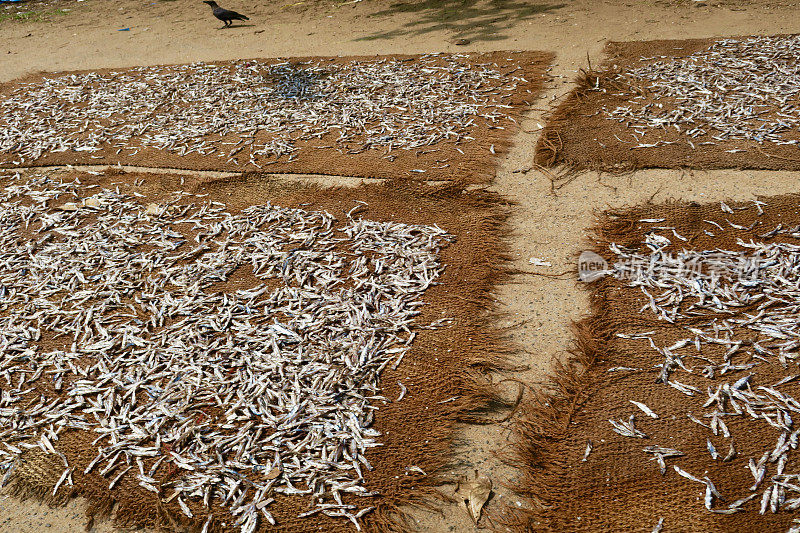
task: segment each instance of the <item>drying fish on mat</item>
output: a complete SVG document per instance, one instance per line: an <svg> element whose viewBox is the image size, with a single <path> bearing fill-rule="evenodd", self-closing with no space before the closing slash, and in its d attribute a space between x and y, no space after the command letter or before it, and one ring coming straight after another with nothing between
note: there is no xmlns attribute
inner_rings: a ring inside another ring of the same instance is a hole
<svg viewBox="0 0 800 533"><path fill-rule="evenodd" d="M462 317L448 311L448 327L415 330L427 290L440 283L445 267L441 255L456 246L455 237L436 224L362 218L352 211L351 191L334 192L348 207L336 210L289 207L273 202L232 208L205 194L176 191L141 200L129 182L115 183L116 174L98 180L102 187L34 172L0 178L0 479L12 485L34 451L57 466L46 492L58 497L89 477L110 494L135 489L210 532L224 527L246 533L287 519L286 499L301 500L301 510L287 518L315 523L322 517L340 518L349 527L360 528L376 508L382 485L371 483L384 446L416 442L413 436L380 433L375 422L383 409L412 413L417 396L426 398L435 413L454 412L471 401L469 389L454 388L448 378L404 374L417 335L430 339L456 331ZM423 448L408 456L416 460L397 468L422 477L437 464L426 459ZM388 386L400 392L385 395L380 381L383 372L394 372ZM77 435L89 435L80 455L70 454ZM376 204L392 189L384 185L369 193ZM470 508L477 521L483 503L478 496ZM451 403L438 406L435 386ZM473 212L469 224L489 227ZM465 247L482 246L467 240Z"/></svg>
<svg viewBox="0 0 800 533"><path fill-rule="evenodd" d="M613 431L623 436L638 438L647 438L647 435L642 431L635 428L635 420L634 415L631 414L627 422L620 420L619 421L609 420L609 422L613 427Z"/></svg>
<svg viewBox="0 0 800 533"><path fill-rule="evenodd" d="M648 446L643 449L647 453L655 455L651 460L657 461L661 474L664 475L667 469L665 459L673 457L679 457L685 455L684 453L677 450L659 446Z"/></svg>
<svg viewBox="0 0 800 533"><path fill-rule="evenodd" d="M327 57L282 59L245 59L229 62L137 67L128 69L72 72L30 76L5 85L0 97L0 165L11 166L76 163L93 164L103 163L206 170L290 172L405 178L487 181L516 128L521 105L543 86L543 74L552 56L537 52L493 52L481 54L428 54L413 56Z"/></svg>
<svg viewBox="0 0 800 533"><path fill-rule="evenodd" d="M800 389L797 379L800 362L800 194L752 200L715 202L704 205L682 203L626 209L608 213L596 231L598 245L593 251L607 258L611 275L584 285L592 292L594 315L577 325L577 345L583 348L555 380L561 389L522 417L520 442L531 442L528 461L533 457L529 491L547 485L544 518L531 516L539 525L555 531L635 530L645 523L642 515L661 517L676 530L788 531L793 512L800 508L800 472L798 468ZM592 450L591 460L583 461L573 452L600 438L603 445ZM567 457L562 463L547 464L548 457ZM622 366L642 371L608 373ZM716 228L713 236L702 233L709 223ZM659 226L649 226L641 221L659 220ZM778 227L782 231L765 234L765 230ZM673 240L674 232L687 238ZM645 447L635 438L648 439Z"/></svg>
<svg viewBox="0 0 800 533"><path fill-rule="evenodd" d="M543 165L563 164L608 170L653 167L800 169L800 160L797 155L800 138L800 113L795 104L800 93L800 70L796 61L800 48L800 35L777 35L683 40L609 43L606 49L608 59L599 69L578 80L578 86L557 110L543 132L537 147L536 162Z"/></svg>
<svg viewBox="0 0 800 533"><path fill-rule="evenodd" d="M657 414L650 409L647 405L641 402L638 402L634 400L630 400L630 402L640 409L647 415L652 418L659 418Z"/></svg>

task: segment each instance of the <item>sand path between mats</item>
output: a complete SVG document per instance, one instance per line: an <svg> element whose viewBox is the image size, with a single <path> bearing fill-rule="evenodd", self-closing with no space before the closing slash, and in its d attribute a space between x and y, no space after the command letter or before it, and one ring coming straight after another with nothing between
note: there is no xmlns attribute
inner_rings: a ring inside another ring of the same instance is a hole
<svg viewBox="0 0 800 533"><path fill-rule="evenodd" d="M708 201L726 198L746 199L758 194L797 192L800 173L718 171L691 175L677 171L645 171L613 178L584 173L552 195L548 176L529 168L543 110L549 109L549 101L568 92L577 69L586 66L587 53L594 65L599 63L605 40L676 38L800 32L796 5L769 0L753 0L746 8L726 0L695 8L692 1L540 1L524 4L511 1L428 2L397 4L392 0L369 0L337 7L329 2L271 2L245 8L244 3L230 2L225 6L247 12L253 25L221 31L203 3L163 2L142 3L123 0L58 1L37 9L71 8L68 14L48 17L45 22L0 20L0 81L6 81L35 70L66 70L287 55L449 52L509 49L552 50L557 54L547 95L522 124L529 133L518 133L513 150L504 161L492 188L518 203L513 219L515 268L553 274L572 268L596 209L673 198ZM562 358L570 338L568 324L588 312L586 295L570 276L563 280L520 274L498 291L500 310L507 312L514 340L525 349L517 357L531 369L513 376L534 387L546 379L554 358ZM491 515L518 501L504 483L513 487L513 471L502 465L492 452L503 449L508 437L507 424L464 427L458 471L468 472L476 468L493 478L497 493L485 508ZM55 510L33 502L19 502L0 495L0 531L27 533L80 531L84 525L82 501L74 501L65 508ZM438 513L418 513L420 531L476 531L465 512L455 504ZM534 267L527 262L533 256L551 261L552 267ZM94 526L93 532L116 532L107 521ZM452 44L458 38L472 39L466 47ZM325 178L325 183L339 183L336 179Z"/></svg>

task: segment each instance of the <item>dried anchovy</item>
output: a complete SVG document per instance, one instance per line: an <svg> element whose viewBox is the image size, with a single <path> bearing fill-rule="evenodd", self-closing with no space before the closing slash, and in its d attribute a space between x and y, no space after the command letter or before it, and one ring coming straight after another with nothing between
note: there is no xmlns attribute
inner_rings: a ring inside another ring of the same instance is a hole
<svg viewBox="0 0 800 533"><path fill-rule="evenodd" d="M258 204L233 215L219 202L183 203L190 194L182 193L164 204L140 205L134 196L107 189L87 191L77 180L63 183L42 174L26 179L16 175L0 193L0 473L10 472L19 454L32 447L56 454L58 436L71 427L96 433L97 456L89 464L64 466L103 474L113 487L123 476L136 477L140 485L192 516L200 505L227 507L243 532L253 532L261 518L274 523L268 508L275 493L307 497L311 511L349 519L359 528L359 518L372 508L342 502L342 495L372 496L364 485L363 470L371 468L364 451L379 445L380 433L370 426L380 402L387 402L378 384L381 370L404 356L414 339L413 324L424 292L441 275L440 249L452 238L438 227L349 218L341 223L325 212ZM236 272L251 272L257 281L236 289ZM68 471L58 483L73 483ZM64 349L47 348L48 343L60 343Z"/></svg>
<svg viewBox="0 0 800 533"><path fill-rule="evenodd" d="M756 37L745 39L724 39L716 41L709 47L684 58L664 58L614 76L615 81L629 85L641 87L643 91L629 101L629 105L604 110L608 118L622 122L641 137L649 129L675 128L692 138L708 134L716 141L749 140L760 143L797 144L799 140L785 137L787 133L797 132L800 127L800 109L796 106L800 91L800 66L796 60L800 51L800 35L784 37ZM649 62L655 58L641 58Z"/></svg>
<svg viewBox="0 0 800 533"><path fill-rule="evenodd" d="M130 156L145 148L154 148L180 155L195 153L247 165L283 156L297 157L297 143L335 134L334 150L354 152L381 146L388 154L394 149L410 150L447 140L465 144L478 116L492 124L506 117L504 100L516 89L519 78L503 75L489 64L479 65L463 61L469 56L429 54L414 62L397 59L379 59L338 64L324 60L273 64L252 60L223 64L194 63L189 65L142 67L118 72L69 74L25 84L0 99L0 152L20 154L17 163L36 159L49 152L112 150Z"/></svg>
<svg viewBox="0 0 800 533"><path fill-rule="evenodd" d="M685 416L710 431L707 448L712 459L722 458L711 439L731 439L722 449L730 449L722 460L725 464L737 455L729 425L730 419L743 418L764 422L776 431L776 441L748 443L762 446L763 455L751 458L749 467L754 483L740 489L749 494L724 508L713 508L718 494L711 480L680 471L683 476L703 484L705 506L711 512L725 514L743 511L742 505L760 496L761 513L800 509L800 472L788 465L800 442L800 431L793 422L800 417L800 402L783 386L800 377L796 371L800 342L800 246L789 242L768 242L737 239L740 251L719 249L668 253L664 250L673 243L674 227L653 226L641 243L640 250L610 244L610 250L616 255L615 272L644 294L646 303L642 310L679 327L685 337L667 347L655 341L654 331L633 334L619 333L620 338L648 340L658 360L657 381L693 398L698 406ZM778 234L800 239L800 229L779 226L760 237L767 240ZM784 377L768 381L758 372L764 366L786 370ZM727 227L713 222L716 234L750 229L727 221ZM721 218L735 210L721 202ZM676 376L691 380L697 387L676 381ZM761 214L763 202L742 209L757 209Z"/></svg>

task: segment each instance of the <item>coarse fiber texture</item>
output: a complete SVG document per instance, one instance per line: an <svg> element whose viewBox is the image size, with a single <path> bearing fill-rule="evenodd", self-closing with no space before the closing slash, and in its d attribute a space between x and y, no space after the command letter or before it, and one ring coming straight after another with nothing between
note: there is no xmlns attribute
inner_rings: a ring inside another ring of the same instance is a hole
<svg viewBox="0 0 800 533"><path fill-rule="evenodd" d="M120 164L156 168L226 171L251 171L428 180L460 180L471 184L491 181L500 158L507 152L519 119L541 91L546 70L553 57L551 53L503 51L486 53L247 59L237 61L36 74L0 85L0 165L8 167L74 164Z"/></svg>
<svg viewBox="0 0 800 533"><path fill-rule="evenodd" d="M795 60L800 44L799 36L751 37L631 42L609 42L606 47L607 60L597 68L582 72L576 81L577 86L552 113L536 147L534 161L545 167L561 166L565 171L591 169L612 172L623 172L640 168L683 168L706 169L731 168L789 170L800 169L798 114L795 107L800 79Z"/></svg>
<svg viewBox="0 0 800 533"><path fill-rule="evenodd" d="M135 194L152 215L154 205L166 205L178 191L202 195L195 202L220 202L234 215L256 204L328 212L340 222L353 219L439 226L453 237L438 256L445 268L434 285L427 289L411 330L416 336L398 366L387 365L380 376L380 392L388 401L370 401L376 409L371 427L379 432L379 446L366 449L365 457L373 469L363 468L363 487L378 494L360 498L342 491L343 503L375 508L358 520L365 531L400 531L408 529L403 506L428 504L436 497L443 467L451 460L451 441L455 422L481 420L488 409L503 403L485 375L489 369L505 367L508 348L502 332L492 327L492 288L506 276L506 208L500 196L482 191L465 191L460 185L430 186L406 180L351 188L322 188L307 184L278 182L257 174L246 174L234 179L209 180L111 170L101 175L71 171L51 176L55 181L80 179L83 198L106 188L124 195ZM102 476L99 467L84 475L84 469L97 456L99 444L91 444L98 434L69 428L53 444L64 457L37 449L24 449L7 480L12 493L41 498L56 505L77 494L90 499L89 517L111 513L119 526L202 529L210 513L199 499L184 498L194 517L189 519L176 500L168 498L173 489L163 490L158 496L142 487L136 465L109 490L109 484L126 468L124 464ZM328 517L318 512L302 519L297 516L312 509L308 495L271 494L277 500L266 507L278 523L271 527L262 516L257 531L353 531L355 527L348 519ZM208 531L236 531L228 507L221 507L218 498L212 504ZM216 289L245 291L259 284L256 278L239 270L215 285ZM46 376L44 382L30 381L35 394L58 398L69 390L74 378L65 379L61 394ZM156 470L154 486L179 479L183 471L166 461ZM45 349L59 349L61 342L44 328L41 342ZM197 415L197 424L219 419L214 407ZM64 471L64 459L71 466L73 486L64 481L54 490ZM78 210L96 204L74 198ZM55 208L71 198L62 197L47 204ZM144 466L149 470L155 458L146 457ZM157 317L140 316L146 321ZM24 238L39 238L35 233Z"/></svg>
<svg viewBox="0 0 800 533"><path fill-rule="evenodd" d="M663 531L694 532L790 531L794 520L797 439L796 426L798 395L796 349L787 344L798 321L779 318L795 312L796 300L762 289L784 260L796 261L800 195L760 198L766 205L750 202L719 204L676 203L644 206L605 213L595 231L594 250L619 274L631 265L647 272L653 257L656 273L653 284L635 284L622 276L607 276L589 283L591 316L575 324L571 358L555 369L552 388L528 403L517 427L516 464L526 472L522 490L536 503L534 510L515 516L521 529L532 531L654 531L662 521ZM696 251L706 259L698 271L707 274L724 264L715 286L708 278L692 278L692 269L658 271L660 258L697 258ZM797 266L782 271L786 291L794 292ZM674 302L681 303L672 323L659 311L671 309ZM780 254L755 253L782 246ZM748 270L756 257L761 269ZM722 256L732 259L728 263L713 263ZM634 417L630 433L623 428ZM630 260L639 253L638 265Z"/></svg>

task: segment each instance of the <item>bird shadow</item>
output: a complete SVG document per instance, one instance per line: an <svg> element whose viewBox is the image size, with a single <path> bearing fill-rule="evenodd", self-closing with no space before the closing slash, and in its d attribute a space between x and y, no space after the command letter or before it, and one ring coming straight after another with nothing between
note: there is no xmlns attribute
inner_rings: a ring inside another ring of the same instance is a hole
<svg viewBox="0 0 800 533"><path fill-rule="evenodd" d="M563 3L559 4L533 3L523 0L424 0L416 2L403 2L392 4L389 8L373 13L371 17L389 17L403 13L417 13L420 17L393 30L377 32L367 36L355 39L355 41L367 41L420 35L436 31L445 31L452 32L455 38L477 41L495 41L507 38L505 31L525 20L540 14L558 10L568 5Z"/></svg>
<svg viewBox="0 0 800 533"><path fill-rule="evenodd" d="M235 28L241 28L254 27L257 25L253 24L230 24L232 25L216 28L219 30Z"/></svg>

